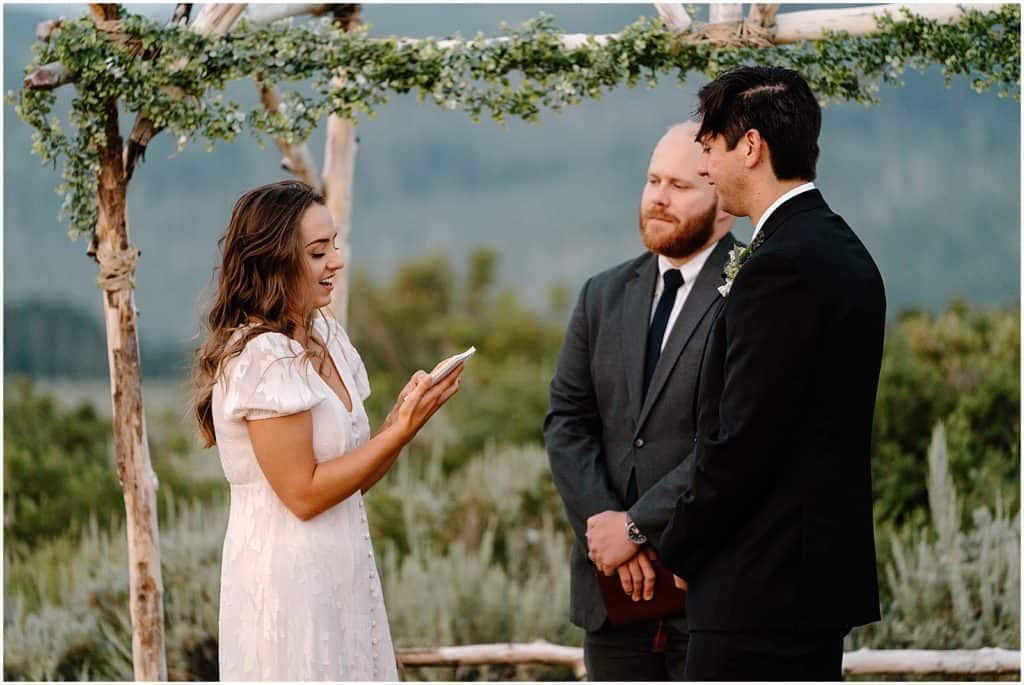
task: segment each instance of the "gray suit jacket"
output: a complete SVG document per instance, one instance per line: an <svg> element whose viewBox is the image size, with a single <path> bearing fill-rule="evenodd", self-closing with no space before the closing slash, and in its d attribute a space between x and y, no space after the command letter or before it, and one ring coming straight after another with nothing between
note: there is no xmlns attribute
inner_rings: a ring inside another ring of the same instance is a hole
<svg viewBox="0 0 1024 685"><path fill-rule="evenodd" d="M571 621L590 632L601 627L607 616L595 577L595 568L588 559L585 535L587 518L604 510L624 510L630 474L635 470L639 499L628 511L640 530L652 540L661 533L669 521L688 474L682 463L691 450L695 434L693 405L703 348L711 322L712 305L721 297L716 288L724 283L722 272L735 241L731 233L718 242L701 271L669 335L645 398L641 397L647 337L658 270L656 256L650 252L591 278L583 287L569 325L550 387L550 404L543 428L554 482L562 498L576 539L572 553Z"/></svg>

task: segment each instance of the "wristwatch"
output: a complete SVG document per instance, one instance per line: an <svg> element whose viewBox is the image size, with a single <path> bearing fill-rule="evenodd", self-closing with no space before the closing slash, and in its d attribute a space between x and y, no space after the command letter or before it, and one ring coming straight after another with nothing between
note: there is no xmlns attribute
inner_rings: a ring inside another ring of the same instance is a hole
<svg viewBox="0 0 1024 685"><path fill-rule="evenodd" d="M626 535L629 541L637 545L642 545L647 543L647 537L640 532L636 524L627 516L625 527Z"/></svg>

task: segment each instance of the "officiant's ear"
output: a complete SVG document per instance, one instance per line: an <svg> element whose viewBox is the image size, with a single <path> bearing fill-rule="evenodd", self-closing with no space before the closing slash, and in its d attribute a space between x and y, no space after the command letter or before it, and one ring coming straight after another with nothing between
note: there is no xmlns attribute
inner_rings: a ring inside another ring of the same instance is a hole
<svg viewBox="0 0 1024 685"><path fill-rule="evenodd" d="M767 161L769 155L765 140L757 129L748 129L738 143L738 146L744 146L744 160L746 168L751 169L755 168L764 161Z"/></svg>

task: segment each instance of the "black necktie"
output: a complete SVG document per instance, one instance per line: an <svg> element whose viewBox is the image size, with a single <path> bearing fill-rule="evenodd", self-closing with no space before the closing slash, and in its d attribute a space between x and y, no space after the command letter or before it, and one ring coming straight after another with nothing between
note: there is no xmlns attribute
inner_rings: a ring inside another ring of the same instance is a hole
<svg viewBox="0 0 1024 685"><path fill-rule="evenodd" d="M663 275L664 289L659 299L649 331L647 345L643 387L643 393L645 397L661 353L662 343L667 327L670 315L674 305L678 289L683 285L684 281L682 274L678 269L669 269Z"/></svg>

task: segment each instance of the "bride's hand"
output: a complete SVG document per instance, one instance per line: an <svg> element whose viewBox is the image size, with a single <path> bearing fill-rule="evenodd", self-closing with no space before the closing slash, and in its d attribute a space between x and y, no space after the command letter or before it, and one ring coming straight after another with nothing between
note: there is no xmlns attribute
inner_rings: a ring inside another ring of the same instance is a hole
<svg viewBox="0 0 1024 685"><path fill-rule="evenodd" d="M430 376L426 372L419 370L413 374L413 375L404 387L400 392L394 405L385 419L381 427L382 431L392 425L397 415L398 410L401 406L405 398L415 386L419 378L423 376ZM438 363L434 368L435 371L447 362L449 358L446 358ZM461 374L461 367L457 372Z"/></svg>
<svg viewBox="0 0 1024 685"><path fill-rule="evenodd" d="M417 370L399 393L394 405L386 417L381 427L381 430L386 429L392 425L397 417L399 408L401 407L406 397L415 386L419 378L427 374L421 370Z"/></svg>
<svg viewBox="0 0 1024 685"><path fill-rule="evenodd" d="M459 364L451 373L435 385L431 386L431 375L421 370L416 372L399 395L398 400L385 421L384 428L394 426L402 433L406 442L410 440L445 402L457 392L460 386L463 364Z"/></svg>

